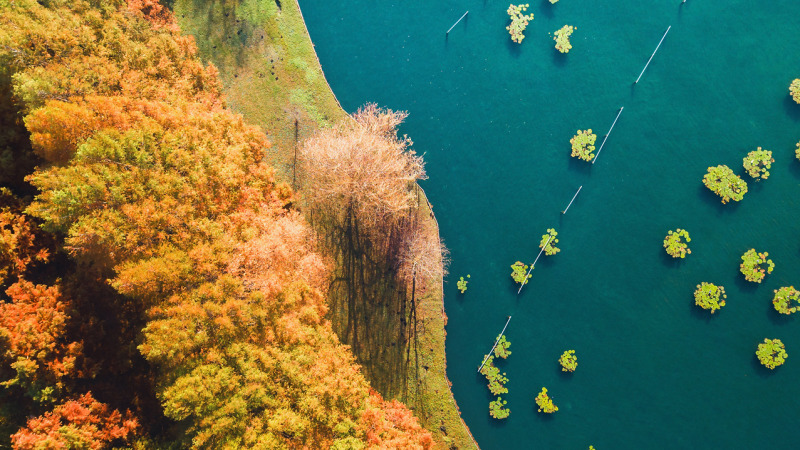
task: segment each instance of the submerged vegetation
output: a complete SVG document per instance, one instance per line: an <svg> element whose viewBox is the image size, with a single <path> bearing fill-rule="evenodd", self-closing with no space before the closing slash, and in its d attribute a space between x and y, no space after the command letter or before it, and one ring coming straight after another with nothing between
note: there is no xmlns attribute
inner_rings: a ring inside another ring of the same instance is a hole
<svg viewBox="0 0 800 450"><path fill-rule="evenodd" d="M574 31L575 27L568 25L564 25L563 27L556 31L553 38L555 41L555 47L559 52L564 53L568 53L572 47L570 40L570 36Z"/></svg>
<svg viewBox="0 0 800 450"><path fill-rule="evenodd" d="M763 280L768 273L772 273L775 265L771 259L768 259L769 254L765 252L758 253L755 249L750 249L741 256L742 262L740 265L740 272L744 275L746 280L749 281L759 283Z"/></svg>
<svg viewBox="0 0 800 450"><path fill-rule="evenodd" d="M595 155L594 154L596 137L591 128L586 130L577 130L577 134L572 138L570 140L572 151L571 156L586 161L592 161Z"/></svg>
<svg viewBox="0 0 800 450"><path fill-rule="evenodd" d="M577 357L575 354L575 350L567 350L560 356L558 361L562 368L562 371L569 372L574 372L576 369L578 364L577 361Z"/></svg>
<svg viewBox="0 0 800 450"><path fill-rule="evenodd" d="M688 231L679 228L675 230L669 230L668 234L664 240L663 245L667 253L674 258L685 258L686 254L691 254L691 250L689 249L688 244L691 240Z"/></svg>
<svg viewBox="0 0 800 450"><path fill-rule="evenodd" d="M543 248L545 255L554 255L561 250L555 245L560 241L555 237L559 234L554 229L550 228L547 230L547 234L543 235L539 244L539 248Z"/></svg>
<svg viewBox="0 0 800 450"><path fill-rule="evenodd" d="M756 355L761 363L761 364L770 369L773 369L783 364L788 356L783 343L780 339L769 339L765 338L763 343L758 344Z"/></svg>
<svg viewBox="0 0 800 450"><path fill-rule="evenodd" d="M775 310L782 314L791 314L795 313L800 305L800 291L796 290L792 285L788 287L782 287L774 291L773 303Z"/></svg>
<svg viewBox="0 0 800 450"><path fill-rule="evenodd" d="M731 200L737 201L741 201L744 195L748 190L747 183L738 176L726 165L719 165L717 166L708 168L708 173L703 177L703 182L707 188L722 198L722 204L726 203Z"/></svg>
<svg viewBox="0 0 800 450"><path fill-rule="evenodd" d="M519 44L525 38L524 33L525 30L530 21L534 19L534 14L523 14L529 6L529 4L522 4L516 5L510 4L507 12L511 20L511 24L506 27L513 41Z"/></svg>
<svg viewBox="0 0 800 450"><path fill-rule="evenodd" d="M549 397L547 393L547 388L543 387L540 393L536 396L535 401L538 406L538 412L543 412L549 414L558 411L558 407L554 404L553 400Z"/></svg>
<svg viewBox="0 0 800 450"><path fill-rule="evenodd" d="M749 175L757 181L761 179L767 179L770 175L768 170L771 168L771 164L775 161L772 156L772 152L768 150L763 150L759 146L757 150L751 151L743 160L743 166Z"/></svg>
<svg viewBox="0 0 800 450"><path fill-rule="evenodd" d="M725 292L724 287L703 281L695 290L694 295L696 305L706 310L710 310L712 314L717 310L721 309L725 304L726 295Z"/></svg>

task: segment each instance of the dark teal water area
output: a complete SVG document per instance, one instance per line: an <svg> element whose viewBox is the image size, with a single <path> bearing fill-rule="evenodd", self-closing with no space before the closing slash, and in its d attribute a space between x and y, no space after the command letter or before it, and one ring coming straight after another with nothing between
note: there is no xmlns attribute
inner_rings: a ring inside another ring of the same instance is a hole
<svg viewBox="0 0 800 450"><path fill-rule="evenodd" d="M796 449L800 440L800 317L780 317L771 306L773 288L800 283L800 164L793 155L800 136L800 107L788 97L789 81L800 76L800 2L796 0L662 0L562 0L554 6L546 0L532 0L529 11L536 15L521 46L511 42L506 31L508 3L481 1L299 1L328 80L345 109L352 112L367 101L411 113L401 131L410 135L426 160L430 180L422 183L433 204L453 261L445 289L448 373L464 418L483 449L619 449L672 448ZM724 205L700 183L708 165L726 164L743 174L742 157L759 146L775 152L770 179L753 184L741 203ZM507 332L513 353L503 368L508 376L510 418L501 422L488 417L489 391L475 370L510 314L514 315ZM558 229L562 253L540 260L529 284L518 298L508 266L517 260L533 262L539 238L549 226ZM621 106L625 109L594 166L570 158L570 139L577 129L593 128L599 144ZM769 252L777 267L761 285L746 282L738 272L741 253L752 247ZM692 292L701 280L724 285L728 294L727 306L712 316L694 306ZM786 364L772 372L760 366L753 352L764 337L783 339L789 354ZM680 227L690 231L692 254L683 261L673 261L662 250L666 230ZM566 24L577 26L569 55L556 53L551 33ZM533 397L545 385L560 410L550 417L537 412ZM555 360L566 349L576 349L580 365L573 375L563 375ZM638 85L633 83L669 24L673 27ZM471 273L468 293L459 296L454 280ZM566 216L560 214L580 184L584 188ZM445 31L468 9L470 15L445 38Z"/></svg>

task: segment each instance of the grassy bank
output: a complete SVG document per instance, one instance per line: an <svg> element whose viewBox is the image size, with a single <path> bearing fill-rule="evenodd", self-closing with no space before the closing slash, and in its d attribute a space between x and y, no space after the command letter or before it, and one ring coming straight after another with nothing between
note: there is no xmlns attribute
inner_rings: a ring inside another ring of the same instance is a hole
<svg viewBox="0 0 800 450"><path fill-rule="evenodd" d="M223 81L229 105L244 116L247 121L261 126L273 142L271 161L285 180L294 182L296 145L314 131L346 117L324 78L296 1L248 0L176 0L172 5L183 32L195 36L202 58L216 65ZM351 345L372 385L385 396L402 400L415 411L424 426L432 432L439 448L477 448L467 429L461 420L445 374L445 318L442 301L442 276L418 282L416 316L406 312L407 294L405 289L378 273L373 276L382 279L372 285L362 304L370 306L355 313L341 307L343 291L332 290L331 319L342 340ZM420 188L420 207L417 214L426 231L438 234L438 226L424 194ZM399 296L403 306L400 310L389 299ZM380 334L384 339L363 339ZM381 333L375 333L375 324L380 324ZM393 338L399 346L389 343Z"/></svg>

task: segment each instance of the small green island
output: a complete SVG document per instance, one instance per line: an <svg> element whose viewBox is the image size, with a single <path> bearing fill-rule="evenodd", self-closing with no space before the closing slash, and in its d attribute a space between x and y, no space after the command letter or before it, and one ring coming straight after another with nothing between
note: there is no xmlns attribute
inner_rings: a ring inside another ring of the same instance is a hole
<svg viewBox="0 0 800 450"><path fill-rule="evenodd" d="M572 46L570 41L570 37L574 31L575 27L569 25L565 25L554 33L555 47L559 52L563 53L567 53L571 50Z"/></svg>
<svg viewBox="0 0 800 450"><path fill-rule="evenodd" d="M577 357L575 354L575 350L567 350L560 356L558 361L564 372L574 372L576 369L578 364L577 361Z"/></svg>
<svg viewBox="0 0 800 450"><path fill-rule="evenodd" d="M720 309L726 304L725 300L727 297L723 286L718 286L712 283L702 282L696 289L694 293L695 304L706 310L710 310L711 314Z"/></svg>
<svg viewBox="0 0 800 450"><path fill-rule="evenodd" d="M748 153L748 155L743 158L743 166L749 175L757 181L768 178L770 174L769 171L771 164L775 161L772 155L772 152L768 150L763 150L760 146L757 149Z"/></svg>
<svg viewBox="0 0 800 450"><path fill-rule="evenodd" d="M721 197L723 205L731 200L737 201L741 201L748 190L747 184L742 178L738 176L726 165L719 165L717 166L708 168L708 173L703 177L703 182L707 188L716 194Z"/></svg>
<svg viewBox="0 0 800 450"><path fill-rule="evenodd" d="M507 11L512 23L506 27L506 28L511 36L512 41L520 44L525 37L524 32L528 25L534 18L534 14L523 14L529 6L529 4L522 4L516 5L510 4Z"/></svg>
<svg viewBox="0 0 800 450"><path fill-rule="evenodd" d="M766 252L758 252L754 249L750 249L741 256L742 262L740 265L740 272L744 275L746 280L752 282L761 283L767 274L771 273L774 269L775 265L771 259L768 259L769 254Z"/></svg>
<svg viewBox="0 0 800 450"><path fill-rule="evenodd" d="M800 291L796 290L792 285L787 287L782 287L774 291L773 303L775 310L781 314L785 314L787 315L795 313L800 305Z"/></svg>
<svg viewBox="0 0 800 450"><path fill-rule="evenodd" d="M570 140L572 151L571 156L588 162L592 161L594 157L595 143L597 136L592 132L591 128L586 130L577 130L577 134L572 138Z"/></svg>
<svg viewBox="0 0 800 450"><path fill-rule="evenodd" d="M554 403L547 393L549 391L543 386L541 392L536 396L535 401L538 407L538 411L548 414L551 414L558 411L558 407Z"/></svg>

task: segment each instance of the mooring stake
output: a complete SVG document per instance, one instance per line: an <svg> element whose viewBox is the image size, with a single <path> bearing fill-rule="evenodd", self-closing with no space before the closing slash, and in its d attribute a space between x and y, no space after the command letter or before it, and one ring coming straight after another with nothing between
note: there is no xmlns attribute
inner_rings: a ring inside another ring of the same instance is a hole
<svg viewBox="0 0 800 450"><path fill-rule="evenodd" d="M572 204L582 188L582 185L581 185L574 195L572 199L569 203L565 210L562 211L562 214L566 214L566 213L571 205Z"/></svg>
<svg viewBox="0 0 800 450"><path fill-rule="evenodd" d="M670 25L662 37L659 43L648 61L637 79L633 84L637 84L651 61L658 50L660 46L667 34L670 30L671 29L671 25Z"/></svg>
<svg viewBox="0 0 800 450"><path fill-rule="evenodd" d="M449 33L463 18L467 15L469 11L467 11L450 27L451 28L447 30L446 35L449 35Z"/></svg>
<svg viewBox="0 0 800 450"><path fill-rule="evenodd" d="M614 127L620 115L624 108L625 107L621 107L617 115L608 132L605 136L603 141L601 144L600 148L592 162L592 164L594 164L600 153L607 139Z"/></svg>

